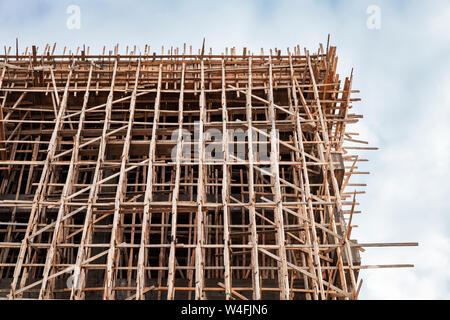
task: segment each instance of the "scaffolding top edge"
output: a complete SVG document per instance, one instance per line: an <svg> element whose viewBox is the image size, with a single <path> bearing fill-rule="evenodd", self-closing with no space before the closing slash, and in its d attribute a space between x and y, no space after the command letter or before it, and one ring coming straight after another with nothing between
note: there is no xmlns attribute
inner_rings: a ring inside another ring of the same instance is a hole
<svg viewBox="0 0 450 320"><path fill-rule="evenodd" d="M112 59L162 59L166 58L179 59L199 59L197 60L206 59L242 59L255 58L266 59L271 58L282 59L297 58L306 59L307 55L252 55L217 55L219 54L211 55L207 54L203 55L186 55L181 54L165 55L156 54L124 55L120 54L106 55L100 55L66 54L62 55L40 54L34 56L31 54L23 55L9 55L1 54L0 59L30 58L37 57L59 59L99 59L103 58ZM326 57L326 54L311 54L310 58Z"/></svg>

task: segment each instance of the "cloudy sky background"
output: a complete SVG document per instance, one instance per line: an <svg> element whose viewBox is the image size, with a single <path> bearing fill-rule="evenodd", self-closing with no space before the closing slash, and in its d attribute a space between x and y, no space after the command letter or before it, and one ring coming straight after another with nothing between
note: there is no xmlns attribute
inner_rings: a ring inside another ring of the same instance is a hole
<svg viewBox="0 0 450 320"><path fill-rule="evenodd" d="M18 36L21 53L25 46L37 45L42 49L47 44L57 43L57 52L61 52L64 46L73 49L84 44L91 47L91 53L101 53L104 44L110 49L118 42L122 52L126 45L136 45L143 51L146 43L159 52L162 45L182 47L185 42L197 49L201 47L202 38L206 37L206 45L219 54L227 47L236 46L241 53L244 46L259 54L260 47L283 49L297 45L315 51L320 41L326 45L327 34L331 33L331 44L336 46L339 59L338 71L342 77L350 74L351 68L355 68L354 89L359 89L362 102L355 103L355 112L364 114L364 119L350 129L361 133L360 138L368 141L380 150L361 153L371 162L360 164L360 171L371 171L371 175L360 178L368 185L366 194L358 197L363 213L355 216L354 223L360 226L351 235L361 242L420 242L420 247L402 248L368 248L363 255L363 264L414 263L415 269L373 269L360 272L365 281L359 297L364 299L450 299L450 217L449 212L450 150L450 3L446 1L377 1L373 0L335 1L194 1L90 1L86 0L58 1L0 1L0 50L6 45L14 47ZM379 6L381 14L381 28L377 30L367 28L367 8L372 5ZM69 30L66 25L69 15L66 11L70 5L78 5L81 11L81 28Z"/></svg>

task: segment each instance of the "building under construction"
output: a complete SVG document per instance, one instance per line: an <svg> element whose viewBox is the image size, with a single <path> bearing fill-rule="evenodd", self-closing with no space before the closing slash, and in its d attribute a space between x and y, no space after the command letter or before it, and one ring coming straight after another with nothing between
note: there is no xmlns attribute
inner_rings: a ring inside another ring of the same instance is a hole
<svg viewBox="0 0 450 320"><path fill-rule="evenodd" d="M364 184L351 182L352 175L366 174L357 168L364 159L353 153L361 149L372 149L353 132L346 131L348 124L356 123L361 116L353 112L352 75L342 80L336 72L337 64L336 48L327 44L313 53L296 47L283 51L276 49L256 53L231 47L218 55L204 48L194 51L189 47L153 52L153 48L103 51L100 55L91 54L88 47L56 54L55 46L5 49L0 62L0 299L357 299L361 286L358 270L373 267L412 267L408 265L362 265L359 254L365 247L417 245L413 243L359 243L351 239L352 217L358 214L356 196L363 193Z"/></svg>

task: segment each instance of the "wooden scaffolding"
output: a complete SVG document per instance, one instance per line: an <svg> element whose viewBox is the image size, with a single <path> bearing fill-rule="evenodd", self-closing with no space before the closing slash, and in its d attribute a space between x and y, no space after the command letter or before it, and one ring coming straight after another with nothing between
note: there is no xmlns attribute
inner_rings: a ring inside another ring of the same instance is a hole
<svg viewBox="0 0 450 320"><path fill-rule="evenodd" d="M351 176L368 173L357 170L362 159L351 151L371 148L357 137L358 133L346 131L346 125L357 122L361 116L352 112L352 101L352 76L341 80L336 72L337 63L336 48L327 44L314 53L296 47L284 53L277 49L255 55L244 48L241 55L233 48L220 54L187 48L164 50L159 55L146 46L143 53L134 49L120 55L117 47L100 55L91 55L88 48L55 55L55 47L47 46L42 50L34 46L20 54L6 49L0 60L0 299L357 299L361 284L359 269L387 267L413 267L409 265L361 265L359 254L365 247L418 245L414 243L360 243L350 240L353 214L358 214L356 196L365 192L354 188L366 185L350 182Z"/></svg>

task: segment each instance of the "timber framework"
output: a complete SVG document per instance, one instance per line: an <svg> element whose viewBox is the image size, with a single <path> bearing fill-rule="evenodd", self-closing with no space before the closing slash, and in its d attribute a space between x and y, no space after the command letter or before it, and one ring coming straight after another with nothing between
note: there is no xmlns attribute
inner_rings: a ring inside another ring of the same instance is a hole
<svg viewBox="0 0 450 320"><path fill-rule="evenodd" d="M352 75L341 80L336 72L337 64L336 48L328 44L311 53L297 46L284 52L277 49L253 53L244 48L240 54L233 47L220 54L200 50L193 52L192 47L164 50L157 54L148 47L142 52L126 49L126 54L119 54L118 48L95 56L85 49L55 55L55 46L26 48L22 54L5 49L0 62L0 299L357 299L361 286L360 269L386 267L409 267L413 265L362 265L360 255L365 247L413 246L417 243L359 243L351 238L353 216L358 214L356 196L363 193L364 184L352 182L351 177L366 173L357 168L364 159L357 155L358 150L374 149L345 128L362 117L353 111Z"/></svg>

